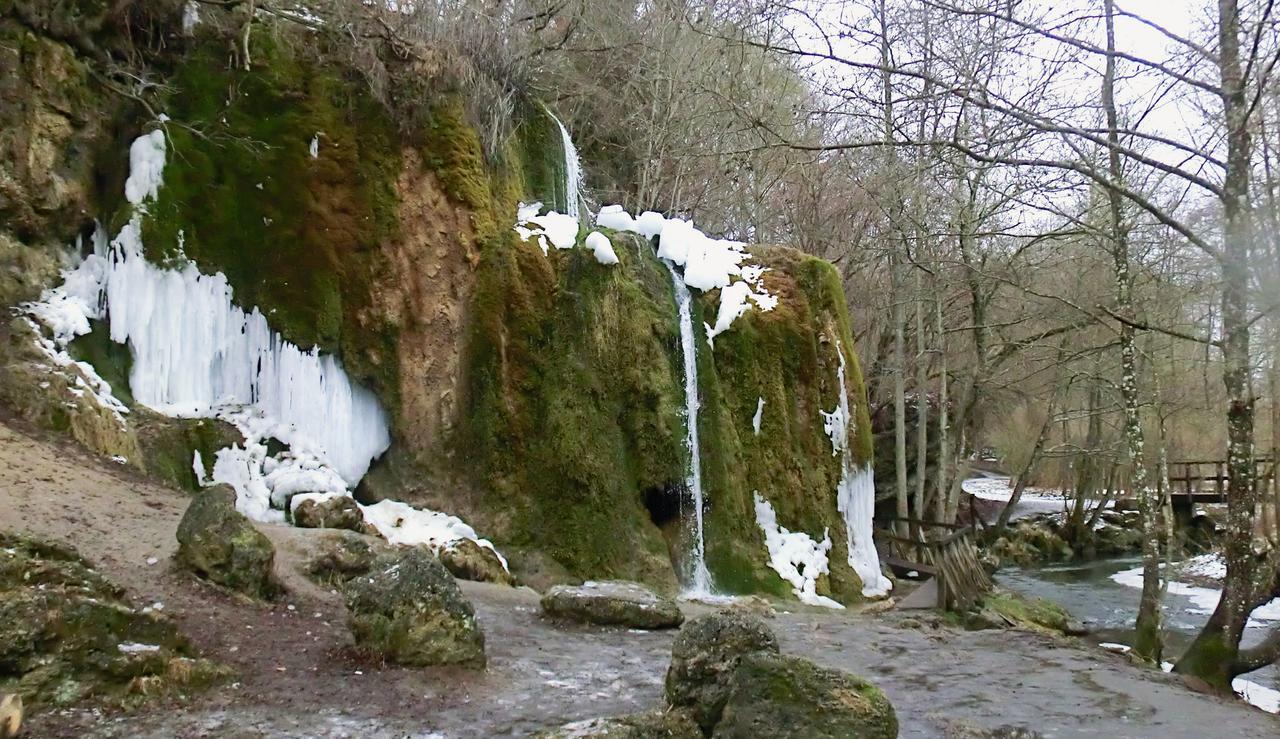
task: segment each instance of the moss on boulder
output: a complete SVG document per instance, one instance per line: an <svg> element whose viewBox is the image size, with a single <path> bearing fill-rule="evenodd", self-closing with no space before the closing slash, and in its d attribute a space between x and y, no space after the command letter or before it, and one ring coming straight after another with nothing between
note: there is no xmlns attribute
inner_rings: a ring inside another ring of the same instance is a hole
<svg viewBox="0 0 1280 739"><path fill-rule="evenodd" d="M457 665L479 668L485 667L484 635L476 621L473 606L463 596L452 576L435 557L421 548L406 548L378 558L368 573L348 581L345 593L351 631L357 644L399 664L415 666Z"/></svg>
<svg viewBox="0 0 1280 739"><path fill-rule="evenodd" d="M665 679L665 696L672 706L689 709L696 723L709 733L719 720L730 692L730 681L740 661L747 655L761 653L777 655L779 651L777 639L766 623L756 616L734 609L725 609L715 613L701 615L685 623L673 644L671 661Z"/></svg>
<svg viewBox="0 0 1280 739"><path fill-rule="evenodd" d="M802 658L756 653L742 658L734 671L722 718L716 725L712 736L733 739L764 737L808 739L856 737L863 739L896 739L898 732L897 718L892 706L880 689L869 682L850 674L819 666Z"/></svg>
<svg viewBox="0 0 1280 739"><path fill-rule="evenodd" d="M226 669L199 658L168 618L153 610L133 608L121 588L108 581L69 547L0 532L0 693L17 692L32 706L66 705L88 698L125 706L140 701L147 696L198 689L227 677Z"/></svg>
<svg viewBox="0 0 1280 739"><path fill-rule="evenodd" d="M236 492L228 486L219 485L206 489L195 496L180 522L176 534L179 545L176 557L179 563L211 582L255 598L270 599L280 595L282 588L274 572L274 547L269 539L235 508Z"/></svg>
<svg viewBox="0 0 1280 739"><path fill-rule="evenodd" d="M494 550L471 539L457 539L441 547L437 553L438 558L450 573L459 579L478 582L488 582L506 585L514 585L515 581Z"/></svg>

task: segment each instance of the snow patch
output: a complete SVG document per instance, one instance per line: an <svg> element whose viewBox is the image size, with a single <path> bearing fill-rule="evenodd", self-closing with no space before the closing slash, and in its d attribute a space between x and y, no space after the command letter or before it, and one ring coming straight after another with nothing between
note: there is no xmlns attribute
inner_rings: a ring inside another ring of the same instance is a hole
<svg viewBox="0 0 1280 739"><path fill-rule="evenodd" d="M549 245L559 249L570 249L575 245L579 228L579 224L576 217L551 211L539 216L543 203L536 202L531 204L519 203L517 213L517 221L514 229L523 242L536 237L536 242L546 255Z"/></svg>
<svg viewBox="0 0 1280 739"><path fill-rule="evenodd" d="M163 182L162 174L165 163L166 149L166 140L162 130L156 129L135 139L130 146L130 173L126 181L125 190L126 199L134 206L140 206L144 201L155 199Z"/></svg>
<svg viewBox="0 0 1280 739"><path fill-rule="evenodd" d="M1167 582L1167 592L1189 598L1194 605L1190 612L1204 615L1211 614L1217 606L1222 593L1220 589L1196 586L1174 580ZM1280 621L1280 597L1266 603L1254 610L1250 615L1248 626L1254 628L1264 628L1266 622ZM1110 579L1124 586L1141 589L1143 585L1143 577L1142 566L1114 573Z"/></svg>
<svg viewBox="0 0 1280 739"><path fill-rule="evenodd" d="M601 265L614 265L620 263L614 251L613 246L609 238L602 233L593 230L587 237L585 241L586 247L592 250L595 258Z"/></svg>
<svg viewBox="0 0 1280 739"><path fill-rule="evenodd" d="M317 132L310 141L308 148L308 153L312 159L317 159L319 154L319 133Z"/></svg>
<svg viewBox="0 0 1280 739"><path fill-rule="evenodd" d="M757 408L752 420L753 435L759 436L761 428L763 413L765 405L765 401L761 395L758 399L758 403Z"/></svg>
<svg viewBox="0 0 1280 739"><path fill-rule="evenodd" d="M815 593L817 579L829 571L828 554L832 545L828 531L824 531L824 539L817 543L805 532L792 532L778 524L775 511L769 502L758 493L753 492L757 523L764 533L766 547L769 553L769 565L780 577L791 585L797 598L807 604L843 610L843 605L832 599Z"/></svg>
<svg viewBox="0 0 1280 739"><path fill-rule="evenodd" d="M457 517L425 509L418 509L398 501L385 500L373 505L360 505L366 520L371 524L392 544L415 545L424 544L437 551L452 542L462 539L469 539L490 550L498 557L504 568L508 567L507 562L489 540L478 537L474 529Z"/></svg>

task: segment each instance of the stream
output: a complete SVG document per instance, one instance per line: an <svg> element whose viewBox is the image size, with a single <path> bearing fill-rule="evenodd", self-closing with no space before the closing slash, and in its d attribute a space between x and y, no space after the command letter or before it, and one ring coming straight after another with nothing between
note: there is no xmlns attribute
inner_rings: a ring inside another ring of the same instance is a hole
<svg viewBox="0 0 1280 739"><path fill-rule="evenodd" d="M1141 558L1129 557L1057 564L1028 568L1007 568L1000 570L996 579L1001 585L1026 595L1045 598L1065 607L1091 630L1090 639L1096 643L1132 644L1140 590L1114 581L1112 575L1141 566ZM1210 614L1207 610L1187 595L1170 592L1165 595L1164 614L1166 633L1165 660L1173 660L1189 645ZM1280 691L1280 667L1274 664L1241 677L1264 688ZM1267 622L1251 621L1243 640L1246 646L1259 642L1273 625ZM1257 705L1268 699L1251 700ZM1272 703L1277 696L1268 696Z"/></svg>

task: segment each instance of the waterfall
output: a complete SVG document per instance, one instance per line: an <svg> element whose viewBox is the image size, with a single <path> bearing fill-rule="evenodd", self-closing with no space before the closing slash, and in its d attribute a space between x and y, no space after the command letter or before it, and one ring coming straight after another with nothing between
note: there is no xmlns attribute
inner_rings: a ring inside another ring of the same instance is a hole
<svg viewBox="0 0 1280 739"><path fill-rule="evenodd" d="M692 296L682 277L669 261L663 260L671 274L678 308L685 380L686 412L687 427L686 444L690 459L686 479L686 487L693 500L694 509L694 545L688 570L688 591L697 594L709 594L712 589L711 578L705 562L704 511L698 426L699 396L695 334L692 319Z"/></svg>
<svg viewBox="0 0 1280 739"><path fill-rule="evenodd" d="M576 220L580 218L580 209L583 175L578 152L570 134L558 117L549 113L557 125L561 135L564 160L564 170L565 214Z"/></svg>

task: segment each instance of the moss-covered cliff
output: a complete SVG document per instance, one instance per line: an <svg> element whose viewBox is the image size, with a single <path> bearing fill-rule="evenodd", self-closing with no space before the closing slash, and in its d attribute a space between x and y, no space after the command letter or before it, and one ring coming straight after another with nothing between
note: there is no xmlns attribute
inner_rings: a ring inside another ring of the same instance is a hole
<svg viewBox="0 0 1280 739"><path fill-rule="evenodd" d="M129 140L116 133L163 126L168 146L163 188L144 219L144 243L152 261L193 260L204 273L223 272L240 307L259 309L286 340L337 354L350 374L374 390L391 415L393 446L361 484L364 499L392 497L460 515L510 554L514 566L532 579L627 577L674 589L689 543L683 378L675 302L669 273L644 239L611 232L620 264L602 266L583 248L550 251L520 241L510 226L520 199L565 205L563 150L555 120L533 99L518 104L505 142L487 154L468 111L467 89L445 80L415 86L420 116L401 117L371 93L368 80L326 47L334 38L267 22L256 32L250 69L227 63L227 40L214 27L172 44L149 104L167 118L158 122L140 107L118 105L119 122L86 129L83 146L107 152L69 169L68 178L91 192L121 192ZM783 527L832 540L831 571L818 590L846 601L858 597L859 581L848 566L835 493L841 470L819 413L839 405L837 346L846 353L858 461L870 458L865 399L838 277L829 264L783 247L752 250L779 305L773 312L750 311L709 347L700 324L717 310L717 292L696 296L707 561L718 589L788 594L790 588L771 570L752 504L756 491L771 502ZM206 459L224 429L165 425L142 412L118 440L76 436L100 451L130 456L143 468L178 484L193 485L192 450ZM116 386L127 401L128 351L95 333L78 339L73 350ZM53 279L50 253L20 242L8 259L31 285L3 293L10 302ZM58 402L34 402L35 394L7 393L5 402L46 425L76 428ZM39 357L17 351L6 375L26 387L37 384ZM68 55L68 91L83 83L77 53L55 40L21 41ZM116 227L125 217L115 198L77 200ZM72 238L47 219L30 227L53 242ZM761 433L753 434L751 421L761 397L765 403ZM43 268L20 266L44 254Z"/></svg>

